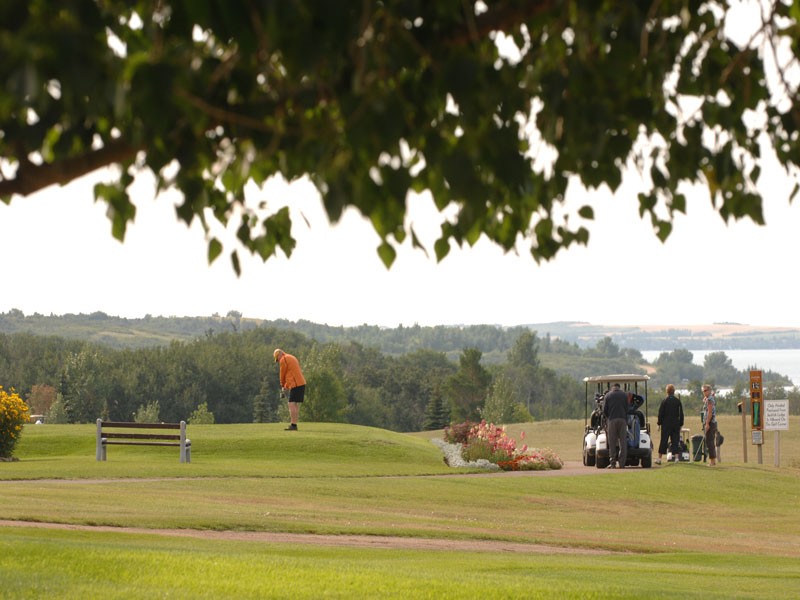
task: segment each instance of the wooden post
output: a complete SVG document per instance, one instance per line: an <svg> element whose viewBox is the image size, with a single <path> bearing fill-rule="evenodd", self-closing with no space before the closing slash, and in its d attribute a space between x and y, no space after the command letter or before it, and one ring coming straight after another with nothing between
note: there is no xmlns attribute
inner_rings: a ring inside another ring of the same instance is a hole
<svg viewBox="0 0 800 600"><path fill-rule="evenodd" d="M741 416L742 418L742 432L743 454L743 462L746 463L748 462L747 455L748 438L747 434L746 419L746 414L750 414L750 409L749 405L743 399L742 404Z"/></svg>

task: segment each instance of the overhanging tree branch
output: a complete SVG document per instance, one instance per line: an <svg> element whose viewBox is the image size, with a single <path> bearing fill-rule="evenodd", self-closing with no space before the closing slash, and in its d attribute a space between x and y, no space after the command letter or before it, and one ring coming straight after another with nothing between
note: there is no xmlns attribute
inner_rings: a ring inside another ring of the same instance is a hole
<svg viewBox="0 0 800 600"><path fill-rule="evenodd" d="M53 163L35 164L24 158L20 163L15 178L0 181L0 197L5 198L15 194L26 196L54 184L64 184L108 165L123 163L134 159L138 149L123 140L116 140L97 150L82 155L65 158Z"/></svg>

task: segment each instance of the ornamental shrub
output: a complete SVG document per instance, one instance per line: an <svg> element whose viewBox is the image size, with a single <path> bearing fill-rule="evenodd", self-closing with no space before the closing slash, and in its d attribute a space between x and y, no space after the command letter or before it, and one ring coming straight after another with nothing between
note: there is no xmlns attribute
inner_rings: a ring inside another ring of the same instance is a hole
<svg viewBox="0 0 800 600"><path fill-rule="evenodd" d="M500 464L501 461L506 461L508 457L505 451L501 449L494 448L488 441L476 439L462 447L462 458L467 462L477 461L483 459L495 464Z"/></svg>
<svg viewBox="0 0 800 600"><path fill-rule="evenodd" d="M468 443L469 434L475 424L469 421L456 424L452 424L448 427L445 428L443 433L445 441L454 444L464 444Z"/></svg>
<svg viewBox="0 0 800 600"><path fill-rule="evenodd" d="M558 469L563 468L563 461L550 449L531 449L525 444L517 446L517 441L507 435L505 428L483 420L477 424L468 423L454 424L444 431L445 440L450 443L462 443L461 454L464 460L468 462L483 459L495 464L504 470L535 470ZM523 431L520 438L524 440L525 435Z"/></svg>
<svg viewBox="0 0 800 600"><path fill-rule="evenodd" d="M482 420L479 424L475 425L470 429L468 437L468 445L477 441L481 441L487 443L494 453L502 455L506 460L515 458L519 455L524 454L527 449L527 444L517 448L515 440L507 435L505 427L497 426Z"/></svg>
<svg viewBox="0 0 800 600"><path fill-rule="evenodd" d="M23 426L28 421L29 413L29 409L27 405L13 389L9 393L0 385L0 459L11 459L13 454L14 449L21 435Z"/></svg>
<svg viewBox="0 0 800 600"><path fill-rule="evenodd" d="M533 449L524 454L520 454L509 460L501 461L497 463L500 468L507 471L528 470L557 470L563 468L563 462L557 454L551 449L546 448L544 449Z"/></svg>
<svg viewBox="0 0 800 600"><path fill-rule="evenodd" d="M207 402L203 402L193 411L188 420L188 423L193 425L202 424L215 424L215 419L214 414L208 410Z"/></svg>
<svg viewBox="0 0 800 600"><path fill-rule="evenodd" d="M149 402L145 405L141 405L134 414L134 422L139 423L156 423L160 421L160 405L158 401Z"/></svg>

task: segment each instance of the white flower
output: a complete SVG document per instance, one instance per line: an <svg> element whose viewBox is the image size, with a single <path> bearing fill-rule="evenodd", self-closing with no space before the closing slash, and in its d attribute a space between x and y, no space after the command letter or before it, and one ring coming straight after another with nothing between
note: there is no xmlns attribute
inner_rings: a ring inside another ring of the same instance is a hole
<svg viewBox="0 0 800 600"><path fill-rule="evenodd" d="M459 444L452 444L438 438L432 438L431 442L439 447L444 454L445 460L448 465L452 467L459 467L480 468L490 470L500 470L499 466L485 459L479 459L475 461L465 461L461 454L462 446Z"/></svg>

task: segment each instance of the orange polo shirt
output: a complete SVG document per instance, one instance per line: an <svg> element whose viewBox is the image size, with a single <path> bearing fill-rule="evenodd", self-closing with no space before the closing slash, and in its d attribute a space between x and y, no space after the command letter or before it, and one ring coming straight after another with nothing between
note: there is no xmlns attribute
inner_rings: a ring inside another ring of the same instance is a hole
<svg viewBox="0 0 800 600"><path fill-rule="evenodd" d="M279 362L280 366L280 384L282 388L291 389L306 384L298 359L292 355L284 353Z"/></svg>

